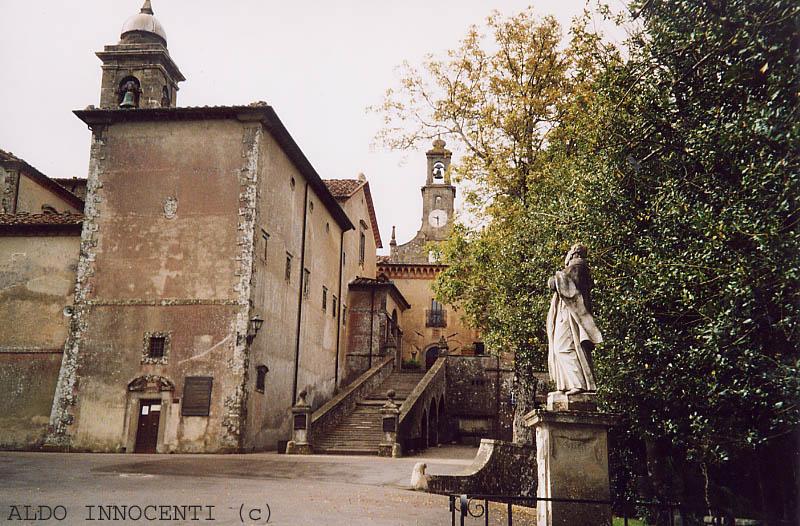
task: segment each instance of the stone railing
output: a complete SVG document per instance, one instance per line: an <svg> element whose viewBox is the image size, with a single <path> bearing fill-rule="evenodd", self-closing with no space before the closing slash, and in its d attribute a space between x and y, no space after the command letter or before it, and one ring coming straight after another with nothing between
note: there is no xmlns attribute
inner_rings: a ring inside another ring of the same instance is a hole
<svg viewBox="0 0 800 526"><path fill-rule="evenodd" d="M354 411L359 400L364 398L382 384L394 370L394 355L387 357L357 378L329 401L312 413L308 435L308 440L312 447L316 439L331 431L348 415Z"/></svg>
<svg viewBox="0 0 800 526"><path fill-rule="evenodd" d="M473 463L461 473L452 475L443 475L431 474L427 476L427 490L432 493L447 494L464 494L479 493L497 495L513 495L521 497L536 496L537 478L536 449L530 446L497 440L483 439Z"/></svg>
<svg viewBox="0 0 800 526"><path fill-rule="evenodd" d="M443 426L442 422L446 384L446 357L440 356L402 404L400 409L397 440L402 446L403 451L410 449L421 449L428 445L427 437L422 436L423 429L428 429L428 425L423 425L422 420L423 416L427 415L430 423L431 408L437 408L437 420L435 425Z"/></svg>

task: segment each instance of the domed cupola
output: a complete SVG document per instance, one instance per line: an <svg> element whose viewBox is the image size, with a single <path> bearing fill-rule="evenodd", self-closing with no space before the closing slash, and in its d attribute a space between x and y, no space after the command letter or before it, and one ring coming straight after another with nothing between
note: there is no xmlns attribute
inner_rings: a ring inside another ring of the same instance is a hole
<svg viewBox="0 0 800 526"><path fill-rule="evenodd" d="M144 40L151 40L155 37L166 46L167 42L167 35L162 25L154 15L150 0L146 0L139 13L130 17L123 26L121 33L121 38L123 43L134 42Z"/></svg>
<svg viewBox="0 0 800 526"><path fill-rule="evenodd" d="M125 23L122 29L120 42L116 45L105 46L104 50L96 54L102 60L103 77L102 81L100 107L104 109L118 109L127 110L176 107L178 83L185 80L177 66L171 58L167 49L167 37L164 28L154 15L150 0L146 0L139 13L129 18Z"/></svg>

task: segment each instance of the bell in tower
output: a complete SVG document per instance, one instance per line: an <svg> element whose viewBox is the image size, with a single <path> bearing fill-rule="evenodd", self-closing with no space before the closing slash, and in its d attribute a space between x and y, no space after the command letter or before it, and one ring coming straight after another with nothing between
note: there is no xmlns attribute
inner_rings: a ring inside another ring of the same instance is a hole
<svg viewBox="0 0 800 526"><path fill-rule="evenodd" d="M146 0L139 13L129 18L123 26L118 44L106 46L103 51L96 53L103 63L100 107L104 109L125 109L169 107L175 107L178 88L178 83L186 80L171 58L167 49L167 35L162 25L155 17L150 0Z"/></svg>

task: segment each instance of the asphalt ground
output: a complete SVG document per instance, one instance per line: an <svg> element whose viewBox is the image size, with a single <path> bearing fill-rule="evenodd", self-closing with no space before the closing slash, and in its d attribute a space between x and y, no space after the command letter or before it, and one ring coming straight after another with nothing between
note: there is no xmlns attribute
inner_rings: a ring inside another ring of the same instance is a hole
<svg viewBox="0 0 800 526"><path fill-rule="evenodd" d="M451 519L447 497L410 490L410 474L416 462L427 462L429 473L449 474L461 472L469 465L477 449L457 445L431 449L418 456L396 459L361 456L289 456L270 453L239 455L150 455L27 453L0 452L0 524L241 524L267 524L287 526L426 525L450 525ZM528 510L515 511L514 524L531 524ZM505 516L493 509L494 519L489 524L506 524ZM484 524L484 519L469 518L465 524Z"/></svg>

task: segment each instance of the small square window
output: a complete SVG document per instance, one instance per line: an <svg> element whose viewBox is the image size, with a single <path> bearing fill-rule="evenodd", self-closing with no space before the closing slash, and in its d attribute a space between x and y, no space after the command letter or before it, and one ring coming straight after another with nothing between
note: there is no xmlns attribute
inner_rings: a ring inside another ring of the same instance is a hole
<svg viewBox="0 0 800 526"><path fill-rule="evenodd" d="M327 312L327 296L328 290L327 288L323 286L322 291L322 308L323 312Z"/></svg>
<svg viewBox="0 0 800 526"><path fill-rule="evenodd" d="M147 364L167 364L170 347L170 332L146 332L144 336L142 355L142 363Z"/></svg>
<svg viewBox="0 0 800 526"><path fill-rule="evenodd" d="M162 336L155 336L150 338L148 356L149 358L160 359L164 357L165 351L166 338Z"/></svg>
<svg viewBox="0 0 800 526"><path fill-rule="evenodd" d="M291 277L292 263L293 256L289 253L287 251L286 255L285 274L285 279L287 282L291 281Z"/></svg>

